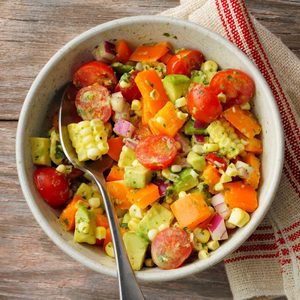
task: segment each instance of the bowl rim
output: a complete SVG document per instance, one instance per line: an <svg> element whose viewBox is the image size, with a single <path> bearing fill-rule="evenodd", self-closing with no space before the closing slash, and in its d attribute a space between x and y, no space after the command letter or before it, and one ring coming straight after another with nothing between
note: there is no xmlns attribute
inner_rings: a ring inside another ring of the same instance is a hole
<svg viewBox="0 0 300 300"><path fill-rule="evenodd" d="M243 230L243 237L234 243L228 243L226 248L222 251L214 254L207 260L207 264L200 263L201 261L178 268L174 270L160 270L156 272L135 272L138 280L146 282L157 282L175 280L200 272L218 263L244 243L261 222L268 211L270 207L279 184L283 167L284 145L283 131L280 114L271 90L266 81L254 63L236 46L220 35L195 23L188 21L170 17L150 15L142 15L117 19L96 26L78 35L67 43L52 56L37 75L30 88L24 101L20 114L16 135L16 159L17 171L22 191L24 196L31 211L39 225L52 241L63 251L77 261L97 272L112 276L117 276L116 270L94 262L93 260L76 250L55 231L41 213L30 190L24 166L24 159L25 129L23 125L27 123L30 116L28 113L31 107L31 100L37 90L42 83L44 79L50 71L52 65L57 63L66 53L86 40L99 33L119 26L137 23L169 23L170 25L185 26L197 31L205 34L216 40L242 59L247 67L261 82L264 91L267 97L271 100L270 103L276 121L274 123L280 144L277 150L277 163L275 167L273 180L268 185L271 192L267 195L269 199L264 204L257 213L257 221L248 224Z"/></svg>

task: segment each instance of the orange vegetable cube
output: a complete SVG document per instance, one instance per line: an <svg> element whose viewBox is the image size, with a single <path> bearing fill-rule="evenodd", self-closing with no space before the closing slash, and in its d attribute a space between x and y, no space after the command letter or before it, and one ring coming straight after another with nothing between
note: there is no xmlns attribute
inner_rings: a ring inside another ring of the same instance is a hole
<svg viewBox="0 0 300 300"><path fill-rule="evenodd" d="M224 111L223 114L224 118L233 126L248 138L252 138L256 135L258 135L261 131L261 127L257 121L254 117L252 113L241 109L240 107L235 105Z"/></svg>
<svg viewBox="0 0 300 300"><path fill-rule="evenodd" d="M128 209L132 204L128 199L127 195L130 191L130 190L125 184L123 180L120 180L116 181L111 181L106 183L107 190L111 199L114 203L116 208L124 209Z"/></svg>
<svg viewBox="0 0 300 300"><path fill-rule="evenodd" d="M244 180L245 183L251 186L255 189L257 189L259 184L260 178L260 160L255 155L251 153L247 153L245 157L244 156L244 161L248 164L253 168L253 171L249 174L248 178Z"/></svg>
<svg viewBox="0 0 300 300"><path fill-rule="evenodd" d="M180 198L171 204L171 209L181 228L187 227L190 229L194 228L199 224L203 222L211 216L211 212L208 207L201 193L190 193L184 197Z"/></svg>
<svg viewBox="0 0 300 300"><path fill-rule="evenodd" d="M167 53L171 47L169 43L165 42L163 42L153 45L142 45L138 46L130 56L130 60L135 61L150 62L154 62L156 61Z"/></svg>
<svg viewBox="0 0 300 300"><path fill-rule="evenodd" d="M122 150L123 145L124 145L122 137L114 137L107 140L109 148L107 155L108 154L113 160L118 161L119 159L119 157Z"/></svg>
<svg viewBox="0 0 300 300"><path fill-rule="evenodd" d="M137 190L131 190L130 194L129 192L128 194L128 198L130 202L135 204L139 206L142 209L146 208L146 207L154 202L160 198L159 190L157 185L150 183L145 187L141 189Z"/></svg>
<svg viewBox="0 0 300 300"><path fill-rule="evenodd" d="M168 135L169 136L174 137L176 134L184 124L186 121L187 117L179 118L177 114L177 110L172 102L168 101L164 106L164 107L159 110L153 118L149 120L149 126L153 134L157 135L162 134Z"/></svg>
<svg viewBox="0 0 300 300"><path fill-rule="evenodd" d="M221 175L215 167L209 164L207 164L203 172L202 177L204 181L209 187L209 192L214 194L217 192L214 190L214 186L220 181Z"/></svg>
<svg viewBox="0 0 300 300"><path fill-rule="evenodd" d="M245 150L249 152L251 152L257 154L261 154L263 150L262 145L262 141L260 139L254 138L249 138L251 139L246 139L247 143L245 146Z"/></svg>
<svg viewBox="0 0 300 300"><path fill-rule="evenodd" d="M257 193L255 189L252 186L248 185L241 181L236 181L238 182L232 182L224 184L225 194L224 192L225 201L231 209L232 208L240 208L248 212L254 212L258 206Z"/></svg>
<svg viewBox="0 0 300 300"><path fill-rule="evenodd" d="M113 165L106 179L107 181L111 181L122 180L124 179L124 170L120 168L116 165Z"/></svg>

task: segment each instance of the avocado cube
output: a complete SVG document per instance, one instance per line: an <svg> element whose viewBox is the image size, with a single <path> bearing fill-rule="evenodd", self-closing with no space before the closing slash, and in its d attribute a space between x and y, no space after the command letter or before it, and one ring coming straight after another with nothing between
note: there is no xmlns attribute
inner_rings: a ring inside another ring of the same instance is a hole
<svg viewBox="0 0 300 300"><path fill-rule="evenodd" d="M123 235L123 239L127 254L132 267L132 269L137 271L141 269L142 268L146 253L149 242L134 232L127 232Z"/></svg>
<svg viewBox="0 0 300 300"><path fill-rule="evenodd" d="M85 183L81 183L81 185L80 185L75 193L75 195L79 195L80 196L85 200L89 200L90 198L94 198L94 197L102 199L101 195L100 194L97 190L94 190L92 186Z"/></svg>
<svg viewBox="0 0 300 300"><path fill-rule="evenodd" d="M174 103L177 99L183 96L187 93L188 89L189 86L191 82L190 78L184 75L178 74L171 74L164 77L163 82L164 88L171 101Z"/></svg>
<svg viewBox="0 0 300 300"><path fill-rule="evenodd" d="M61 164L62 161L65 157L60 141L59 135L55 130L51 130L50 137L50 159L57 165Z"/></svg>
<svg viewBox="0 0 300 300"><path fill-rule="evenodd" d="M124 181L126 186L139 189L143 188L150 182L152 178L152 171L142 166L138 166L132 167L133 166L128 166L126 167L125 168Z"/></svg>
<svg viewBox="0 0 300 300"><path fill-rule="evenodd" d="M136 155L134 150L126 146L123 146L120 155L118 163L118 166L121 168L123 168L127 166L131 166L133 161L136 159Z"/></svg>
<svg viewBox="0 0 300 300"><path fill-rule="evenodd" d="M95 244L96 242L96 219L94 214L92 211L88 210L88 208L83 205L79 205L77 211L75 215L75 223L74 240L75 242L82 243Z"/></svg>
<svg viewBox="0 0 300 300"><path fill-rule="evenodd" d="M48 138L36 137L32 137L31 140L31 148L32 160L34 164L39 165L51 166L50 153L50 139Z"/></svg>
<svg viewBox="0 0 300 300"><path fill-rule="evenodd" d="M187 191L193 188L198 185L199 182L197 177L195 175L196 172L191 168L188 168L184 170L179 174L179 178L177 182L175 183L174 188L177 193L181 192L182 191Z"/></svg>
<svg viewBox="0 0 300 300"><path fill-rule="evenodd" d="M187 157L187 161L195 170L199 171L203 171L206 165L205 157L198 154L192 151L188 153Z"/></svg>
<svg viewBox="0 0 300 300"><path fill-rule="evenodd" d="M184 129L185 136L186 135L192 135L196 134L207 135L207 131L206 128L195 128L194 125L195 122L191 119L185 124Z"/></svg>
<svg viewBox="0 0 300 300"><path fill-rule="evenodd" d="M147 212L143 218L139 223L136 231L139 235L148 240L149 240L148 236L148 232L152 229L157 229L158 231L159 226L164 225L168 227L170 225L174 218L174 216L172 212L163 206L158 203L155 203Z"/></svg>

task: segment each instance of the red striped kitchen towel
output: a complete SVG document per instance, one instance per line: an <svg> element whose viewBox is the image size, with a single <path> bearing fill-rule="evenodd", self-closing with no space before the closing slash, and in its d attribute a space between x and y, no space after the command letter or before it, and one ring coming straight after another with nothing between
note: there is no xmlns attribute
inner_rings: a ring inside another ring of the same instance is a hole
<svg viewBox="0 0 300 300"><path fill-rule="evenodd" d="M225 260L226 269L234 299L249 299L253 297L286 295L290 299L300 299L300 150L299 146L300 140L299 118L300 104L300 66L299 59L277 38L252 17L248 12L243 0L182 0L180 6L167 10L161 14L191 20L220 34L235 44L254 61L266 79L273 93L280 111L285 135L285 160L281 183L271 208L266 218L247 242Z"/></svg>

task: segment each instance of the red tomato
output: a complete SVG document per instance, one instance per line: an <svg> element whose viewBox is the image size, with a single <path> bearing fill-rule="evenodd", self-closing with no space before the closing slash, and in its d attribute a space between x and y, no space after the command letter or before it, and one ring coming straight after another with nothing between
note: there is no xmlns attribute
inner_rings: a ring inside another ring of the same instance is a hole
<svg viewBox="0 0 300 300"><path fill-rule="evenodd" d="M225 171L227 167L227 164L225 160L221 157L220 157L214 153L210 153L205 156L205 157L208 162L212 165Z"/></svg>
<svg viewBox="0 0 300 300"><path fill-rule="evenodd" d="M247 102L253 98L255 91L255 86L254 82L251 77L250 77L245 73L239 70L231 69L225 70L219 72L214 75L209 85L215 90L216 94L222 93L226 95L226 103L230 105L238 104L239 105L243 104Z"/></svg>
<svg viewBox="0 0 300 300"><path fill-rule="evenodd" d="M128 81L128 86L124 87L119 86L119 90L120 90L124 98L129 102L130 102L135 99L139 99L141 98L141 94L135 82L135 78L139 72L137 71L135 71L131 73L127 73L123 75L120 80L122 80L122 77L125 75L129 78L125 79Z"/></svg>
<svg viewBox="0 0 300 300"><path fill-rule="evenodd" d="M93 85L85 87L79 90L76 96L75 104L76 106L78 115L84 120L90 120L96 118L100 118L104 122L108 121L111 116L112 110L110 104L109 96L110 94L107 88L97 83L93 84Z"/></svg>
<svg viewBox="0 0 300 300"><path fill-rule="evenodd" d="M201 65L204 60L204 56L203 55L200 51L194 50L181 50L171 58L168 60L167 67L167 74L181 74L189 76L191 75L191 71L195 70L200 69Z"/></svg>
<svg viewBox="0 0 300 300"><path fill-rule="evenodd" d="M158 233L152 242L151 248L151 252L152 258L154 262L159 268L164 269L174 269L179 267L190 255L192 251L192 243L191 245L189 234L182 229L173 227L170 227Z"/></svg>
<svg viewBox="0 0 300 300"><path fill-rule="evenodd" d="M63 175L57 172L54 168L48 167L43 167L35 170L33 176L34 181L38 190L42 197L48 204L54 208L58 207L64 204L68 200L69 196L69 184L67 178Z"/></svg>
<svg viewBox="0 0 300 300"><path fill-rule="evenodd" d="M172 164L175 158L177 151L176 145L176 141L171 137L164 135L158 135L154 136L150 136L139 142L136 148L136 153L138 161L143 165L148 168L152 170L160 170L165 168Z"/></svg>
<svg viewBox="0 0 300 300"><path fill-rule="evenodd" d="M201 84L196 84L196 82L189 91L187 95L187 104L189 112L195 119L202 122L209 123L215 120L219 117L222 112L222 106L216 95L210 86L205 86Z"/></svg>
<svg viewBox="0 0 300 300"><path fill-rule="evenodd" d="M117 82L117 80L113 70L111 67L104 63L99 61L91 61L81 66L75 73L73 77L73 83L77 88L81 88L92 85L92 84L97 83L106 87L109 89L113 89Z"/></svg>

